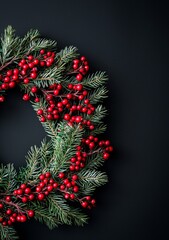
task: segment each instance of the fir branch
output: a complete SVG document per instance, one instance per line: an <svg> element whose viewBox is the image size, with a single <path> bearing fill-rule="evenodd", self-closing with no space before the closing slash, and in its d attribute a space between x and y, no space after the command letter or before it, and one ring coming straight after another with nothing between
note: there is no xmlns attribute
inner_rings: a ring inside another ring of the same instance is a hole
<svg viewBox="0 0 169 240"><path fill-rule="evenodd" d="M16 232L14 228L12 227L6 226L4 227L1 223L0 226L0 239L3 240L14 240L19 239L17 235L16 236Z"/></svg>
<svg viewBox="0 0 169 240"><path fill-rule="evenodd" d="M51 214L56 216L59 221L63 224L67 224L70 225L74 224L79 226L83 226L87 221L87 216L79 211L79 209L75 209L72 207L68 206L66 200L62 197L58 195L55 194L54 196L54 194L49 196L48 197L49 210Z"/></svg>
<svg viewBox="0 0 169 240"><path fill-rule="evenodd" d="M43 206L38 202L34 203L32 203L32 208L35 212L35 219L42 223L44 223L50 228L48 229L52 229L58 226L59 223L56 217L51 214L48 207L46 206L48 205Z"/></svg>
<svg viewBox="0 0 169 240"><path fill-rule="evenodd" d="M0 189L6 192L10 192L9 193L13 191L16 185L16 179L17 173L15 169L14 168L13 164L9 164L5 165L1 164L0 169Z"/></svg>
<svg viewBox="0 0 169 240"><path fill-rule="evenodd" d="M57 123L57 122L52 121L48 120L45 121L47 122L41 122L42 126L43 126L45 131L47 134L51 139L55 139L57 135L56 127ZM45 111L47 104L45 100L40 99L40 101L36 103L35 102L31 102L34 109L36 112L39 109L43 109Z"/></svg>
<svg viewBox="0 0 169 240"><path fill-rule="evenodd" d="M97 88L103 85L107 82L108 78L108 77L105 72L103 72L99 71L99 72L94 73L83 79L83 86L91 88Z"/></svg>
<svg viewBox="0 0 169 240"><path fill-rule="evenodd" d="M97 169L99 168L104 164L105 160L103 158L103 154L102 152L98 152L98 153L90 155L89 157L88 155L86 167L84 168L89 169Z"/></svg>
<svg viewBox="0 0 169 240"><path fill-rule="evenodd" d="M92 117L88 118L90 119L90 121L94 122L92 123L100 124L102 123L102 119L106 116L107 111L105 107L102 105L98 105L95 110L94 114L90 116Z"/></svg>
<svg viewBox="0 0 169 240"><path fill-rule="evenodd" d="M49 86L55 83L59 83L63 78L63 73L65 69L64 66L57 67L57 65L55 65L51 67L46 69L45 71L41 72L40 73L37 78L34 82L35 85L40 88L44 88Z"/></svg>
<svg viewBox="0 0 169 240"><path fill-rule="evenodd" d="M108 91L105 86L100 86L102 87L97 88L90 94L89 99L90 97L90 101L93 105L94 104L101 102L106 98L107 98L107 95Z"/></svg>
<svg viewBox="0 0 169 240"><path fill-rule="evenodd" d="M57 131L58 133L53 143L54 150L52 160L50 163L49 168L50 168L56 173L58 173L58 171L66 171L69 166L70 162L70 158L74 155L76 151L76 147L80 144L82 137L83 132L80 127L80 125L78 125L74 127L70 127L67 123L68 122L61 122L58 126Z"/></svg>
<svg viewBox="0 0 169 240"><path fill-rule="evenodd" d="M2 65L7 61L11 60L11 58L14 58L15 60L14 54L14 50L15 52L18 45L18 42L19 38L15 36L15 30L10 26L9 26L4 30L4 34L5 35L1 36L1 49L0 60Z"/></svg>
<svg viewBox="0 0 169 240"><path fill-rule="evenodd" d="M108 179L106 173L99 171L93 169L93 170L88 169L88 170L85 169L81 171L78 176L79 176L79 182L80 188L83 194L90 194L94 192L96 188L101 186L107 183L108 181Z"/></svg>
<svg viewBox="0 0 169 240"><path fill-rule="evenodd" d="M40 149L38 147L34 146L35 147L31 147L31 148L27 154L26 159L26 167L22 167L19 172L18 177L19 181L21 182L25 182L36 181L36 180L42 171L42 165L39 164L41 159Z"/></svg>
<svg viewBox="0 0 169 240"><path fill-rule="evenodd" d="M45 49L56 50L56 48L57 42L53 40L49 40L44 38L36 38L31 41L30 42L30 48L32 51L33 52L40 51L38 50Z"/></svg>
<svg viewBox="0 0 169 240"><path fill-rule="evenodd" d="M96 129L92 130L92 134L94 135L98 135L104 133L105 132L107 128L106 124L99 124L94 128Z"/></svg>
<svg viewBox="0 0 169 240"><path fill-rule="evenodd" d="M57 64L59 68L62 65L63 66L68 63L71 62L72 62L72 60L78 56L77 49L77 48L73 46L68 46L70 47L66 47L57 54L58 63Z"/></svg>
<svg viewBox="0 0 169 240"><path fill-rule="evenodd" d="M51 160L51 156L53 153L53 145L52 140L51 140L47 142L47 141L48 140L44 139L41 144L40 150L41 154L40 152L41 156L41 163L43 167L41 168L43 168L43 172L46 172L44 171L48 170L48 162L50 158Z"/></svg>

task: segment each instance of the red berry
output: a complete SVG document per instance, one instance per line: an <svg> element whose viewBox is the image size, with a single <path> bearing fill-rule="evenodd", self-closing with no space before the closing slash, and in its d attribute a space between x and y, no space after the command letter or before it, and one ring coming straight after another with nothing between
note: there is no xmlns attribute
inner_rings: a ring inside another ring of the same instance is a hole
<svg viewBox="0 0 169 240"><path fill-rule="evenodd" d="M85 61L86 59L87 58L83 56L79 59L82 61Z"/></svg>
<svg viewBox="0 0 169 240"><path fill-rule="evenodd" d="M70 199L73 199L71 200L75 199L75 195L74 194L70 194Z"/></svg>
<svg viewBox="0 0 169 240"><path fill-rule="evenodd" d="M46 120L46 119L43 115L40 119L41 122L45 122Z"/></svg>
<svg viewBox="0 0 169 240"><path fill-rule="evenodd" d="M71 196L67 193L64 195L65 199L67 199Z"/></svg>
<svg viewBox="0 0 169 240"><path fill-rule="evenodd" d="M59 173L59 178L64 178L65 174L62 172Z"/></svg>
<svg viewBox="0 0 169 240"><path fill-rule="evenodd" d="M43 50L42 48L40 51L40 55L41 53L43 55L45 52L44 48Z"/></svg>
<svg viewBox="0 0 169 240"><path fill-rule="evenodd" d="M39 59L34 59L33 63L36 65L40 64L39 63Z"/></svg>
<svg viewBox="0 0 169 240"><path fill-rule="evenodd" d="M83 75L79 73L78 75L77 73L76 80L78 81L82 81L83 77Z"/></svg>
<svg viewBox="0 0 169 240"><path fill-rule="evenodd" d="M24 80L24 84L28 84L30 82L28 78L25 78Z"/></svg>
<svg viewBox="0 0 169 240"><path fill-rule="evenodd" d="M74 61L73 59L74 64L79 64L80 60L79 59L75 59Z"/></svg>
<svg viewBox="0 0 169 240"><path fill-rule="evenodd" d="M35 214L33 210L29 210L28 213L29 218L30 217L34 217Z"/></svg>
<svg viewBox="0 0 169 240"><path fill-rule="evenodd" d="M20 195L24 192L23 191L22 189L18 189L17 192L18 195Z"/></svg>
<svg viewBox="0 0 169 240"><path fill-rule="evenodd" d="M51 177L51 173L49 172L48 171L45 175L46 179L47 178Z"/></svg>
<svg viewBox="0 0 169 240"><path fill-rule="evenodd" d="M25 101L29 101L30 100L30 96L28 94L24 94L23 99Z"/></svg>
<svg viewBox="0 0 169 240"><path fill-rule="evenodd" d="M4 96L0 96L0 102L4 102L5 99Z"/></svg>
<svg viewBox="0 0 169 240"><path fill-rule="evenodd" d="M89 71L89 66L87 65L83 67L86 69L84 70Z"/></svg>
<svg viewBox="0 0 169 240"><path fill-rule="evenodd" d="M73 84L68 84L68 89L72 89L73 88Z"/></svg>
<svg viewBox="0 0 169 240"><path fill-rule="evenodd" d="M78 178L78 176L77 175L73 175L72 178L72 180L76 181Z"/></svg>
<svg viewBox="0 0 169 240"><path fill-rule="evenodd" d="M6 196L6 198L5 198L7 202L10 202L11 201L11 197L10 196Z"/></svg>
<svg viewBox="0 0 169 240"><path fill-rule="evenodd" d="M26 222L27 221L27 217L25 215L21 215L23 216L20 216L20 221L22 222Z"/></svg>
<svg viewBox="0 0 169 240"><path fill-rule="evenodd" d="M42 115L43 114L43 110L42 109L38 109L37 113L38 115Z"/></svg>
<svg viewBox="0 0 169 240"><path fill-rule="evenodd" d="M53 186L52 185L48 185L47 188L47 189L50 193L53 189Z"/></svg>
<svg viewBox="0 0 169 240"><path fill-rule="evenodd" d="M58 183L54 182L56 183L53 183L53 188L57 188L58 187Z"/></svg>
<svg viewBox="0 0 169 240"><path fill-rule="evenodd" d="M74 186L73 190L74 192L78 192L79 190L78 186Z"/></svg>
<svg viewBox="0 0 169 240"><path fill-rule="evenodd" d="M84 200L81 204L83 208L86 208L88 205L89 204L85 201Z"/></svg>
<svg viewBox="0 0 169 240"><path fill-rule="evenodd" d="M37 75L37 73L36 72L32 72L30 75L30 76L32 79L36 79Z"/></svg>
<svg viewBox="0 0 169 240"><path fill-rule="evenodd" d="M83 85L81 84L77 84L76 86L76 90L79 91L81 91L83 89Z"/></svg>
<svg viewBox="0 0 169 240"><path fill-rule="evenodd" d="M28 58L28 60L32 61L34 57L31 55L30 55L26 58Z"/></svg>
<svg viewBox="0 0 169 240"><path fill-rule="evenodd" d="M60 189L63 190L65 189L65 185L61 184L63 185L60 185Z"/></svg>
<svg viewBox="0 0 169 240"><path fill-rule="evenodd" d="M53 91L55 92L53 92L55 96L59 95L59 90L57 89L55 90Z"/></svg>
<svg viewBox="0 0 169 240"><path fill-rule="evenodd" d="M91 200L91 196L86 196L86 200L89 201Z"/></svg>
<svg viewBox="0 0 169 240"><path fill-rule="evenodd" d="M22 202L25 203L29 200L28 199L25 195L23 198L22 196Z"/></svg>
<svg viewBox="0 0 169 240"><path fill-rule="evenodd" d="M65 120L68 121L70 120L70 115L69 114L65 114L64 117Z"/></svg>
<svg viewBox="0 0 169 240"><path fill-rule="evenodd" d="M8 70L6 74L7 76L11 76L12 74L12 70Z"/></svg>
<svg viewBox="0 0 169 240"><path fill-rule="evenodd" d="M41 187L37 186L36 188L36 192L41 192L42 188L41 190Z"/></svg>
<svg viewBox="0 0 169 240"><path fill-rule="evenodd" d="M6 213L7 215L11 215L12 214L12 210L11 209L7 209Z"/></svg>
<svg viewBox="0 0 169 240"><path fill-rule="evenodd" d="M25 191L26 194L28 194L32 191L31 190L30 188L26 188Z"/></svg>
<svg viewBox="0 0 169 240"><path fill-rule="evenodd" d="M73 67L74 70L78 69L79 65L78 67L78 64L74 64Z"/></svg>
<svg viewBox="0 0 169 240"><path fill-rule="evenodd" d="M34 200L35 196L32 194L29 195L29 199L30 201Z"/></svg>
<svg viewBox="0 0 169 240"><path fill-rule="evenodd" d="M29 68L31 68L31 70L34 66L34 64L35 63L32 62L28 63Z"/></svg>
<svg viewBox="0 0 169 240"><path fill-rule="evenodd" d="M36 86L35 86L31 88L31 92L34 93L36 93L38 90Z"/></svg>
<svg viewBox="0 0 169 240"><path fill-rule="evenodd" d="M107 160L109 158L110 154L106 152L103 154L104 161L105 160Z"/></svg>
<svg viewBox="0 0 169 240"><path fill-rule="evenodd" d="M41 193L39 194L38 195L38 200L42 201L45 197L46 196L42 193Z"/></svg>
<svg viewBox="0 0 169 240"><path fill-rule="evenodd" d="M95 205L96 201L95 199L92 199L91 202L92 205Z"/></svg>

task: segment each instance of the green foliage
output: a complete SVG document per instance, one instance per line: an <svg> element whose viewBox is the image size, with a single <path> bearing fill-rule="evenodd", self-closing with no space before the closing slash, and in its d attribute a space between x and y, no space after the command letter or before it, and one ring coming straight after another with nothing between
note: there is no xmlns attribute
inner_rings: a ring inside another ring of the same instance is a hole
<svg viewBox="0 0 169 240"><path fill-rule="evenodd" d="M93 154L88 157L88 161L86 167L86 169L96 169L100 168L103 164L105 160L104 160L102 155L104 155L100 152Z"/></svg>
<svg viewBox="0 0 169 240"><path fill-rule="evenodd" d="M67 123L68 122L63 122L60 124L58 124L57 128L57 132L58 132L56 137L54 140L53 144L54 150L52 158L52 161L50 162L49 169L50 169L56 174L61 171L63 171L67 170L70 164L70 158L74 156L76 151L76 147L80 144L82 137L83 131L81 130L79 125L78 125L74 127L70 127Z"/></svg>
<svg viewBox="0 0 169 240"><path fill-rule="evenodd" d="M70 207L67 203L65 199L63 199L63 197L59 195L53 195L55 194L48 196L48 199L49 211L51 215L54 215L60 224L66 224L70 225L74 224L82 227L87 220L87 216L78 209Z"/></svg>
<svg viewBox="0 0 169 240"><path fill-rule="evenodd" d="M103 85L107 82L108 78L105 72L104 72L98 71L100 72L97 72L88 76L89 77L84 78L83 82L83 86L91 88L95 88L94 89L99 87Z"/></svg>
<svg viewBox="0 0 169 240"><path fill-rule="evenodd" d="M58 67L63 66L64 66L69 63L72 63L73 59L75 59L79 54L77 52L77 48L73 46L68 46L70 47L66 47L57 54L57 61L58 59L57 63Z"/></svg>
<svg viewBox="0 0 169 240"><path fill-rule="evenodd" d="M12 227L5 227L0 224L0 239L3 240L14 240L18 239L18 237L14 228Z"/></svg>
<svg viewBox="0 0 169 240"><path fill-rule="evenodd" d="M102 102L106 97L107 99L107 95L108 91L105 86L103 86L96 88L93 92L92 91L90 95L89 99L90 97L90 101L92 104L96 104Z"/></svg>
<svg viewBox="0 0 169 240"><path fill-rule="evenodd" d="M93 123L97 124L101 124L102 123L102 119L106 116L107 111L105 107L102 105L98 105L95 110L94 114L92 115L91 115L90 119Z"/></svg>
<svg viewBox="0 0 169 240"><path fill-rule="evenodd" d="M79 184L81 188L79 189L82 189L82 193L86 195L93 193L96 188L101 186L105 184L108 181L106 173L99 171L92 169L94 170L88 169L84 169L86 170L82 170L79 174Z"/></svg>
<svg viewBox="0 0 169 240"><path fill-rule="evenodd" d="M48 136L52 139L54 139L55 138L57 134L56 129L56 122L52 121L52 122L48 120L49 121L44 122L41 122L43 127L44 127L44 129ZM46 106L47 108L47 103L44 99L40 99L40 100L41 101L36 103L32 102L32 105L35 111L37 111L39 109L43 109L45 112Z"/></svg>
<svg viewBox="0 0 169 240"><path fill-rule="evenodd" d="M38 177L42 171L42 167L44 167L40 164L41 158L41 149L36 146L32 147L31 148L28 152L26 158L26 167L22 167L19 172L18 176L18 180L21 182L25 182L29 183L31 181L36 181Z"/></svg>
<svg viewBox="0 0 169 240"><path fill-rule="evenodd" d="M57 218L51 214L50 215L49 209L47 205L42 206L42 204L38 202L32 204L33 206L32 208L35 212L35 219L42 223L46 224L49 228L50 229L51 229L55 228L58 224Z"/></svg>
<svg viewBox="0 0 169 240"><path fill-rule="evenodd" d="M16 185L16 179L17 173L15 169L14 168L13 164L9 164L5 165L1 164L0 169L0 191L5 192L3 191L8 192L9 192L13 191Z"/></svg>

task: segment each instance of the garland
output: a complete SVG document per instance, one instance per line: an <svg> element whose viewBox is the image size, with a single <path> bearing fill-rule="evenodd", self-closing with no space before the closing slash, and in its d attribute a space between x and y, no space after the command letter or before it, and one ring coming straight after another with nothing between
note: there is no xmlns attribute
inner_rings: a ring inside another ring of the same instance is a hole
<svg viewBox="0 0 169 240"><path fill-rule="evenodd" d="M97 136L105 131L106 127L102 120L106 113L106 109L100 102L107 97L107 90L104 85L107 80L107 75L103 72L97 72L93 74L89 74L89 66L88 62L84 56L80 57L75 47L69 46L58 52L56 42L51 40L41 38L39 32L31 29L23 38L17 37L13 28L9 25L5 30L0 41L0 102L4 102L8 90L18 86L24 91L23 100L31 103L35 111L47 134L47 138L42 141L40 147L35 146L31 148L26 157L26 167L23 167L17 172L12 164L0 165L0 239L18 239L13 225L17 222L24 222L33 217L37 220L45 224L51 229L60 224L70 224L83 225L88 219L86 211L81 211L80 206L85 209L90 209L95 206L96 201L92 196L96 188L106 183L107 179L106 173L98 170L108 158L113 149L109 140L101 140Z"/></svg>

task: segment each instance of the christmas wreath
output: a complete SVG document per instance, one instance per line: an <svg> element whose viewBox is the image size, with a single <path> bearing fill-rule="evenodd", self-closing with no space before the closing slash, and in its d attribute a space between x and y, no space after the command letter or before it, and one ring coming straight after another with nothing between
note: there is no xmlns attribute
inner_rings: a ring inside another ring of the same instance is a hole
<svg viewBox="0 0 169 240"><path fill-rule="evenodd" d="M23 92L24 90L23 101L30 101L38 116L47 134L46 139L42 140L40 147L35 146L31 148L26 157L26 166L16 171L13 164L0 164L0 239L18 239L14 226L16 222L24 222L33 217L46 225L51 229L55 227L59 224L70 224L83 225L87 220L87 210L83 211L79 208L90 209L96 204L96 200L92 196L96 188L106 183L107 179L106 173L98 170L113 150L109 140L102 140L98 138L98 135L104 132L106 128L102 118L106 115L106 109L100 102L107 97L107 90L105 86L107 79L105 72L97 72L93 74L89 74L89 66L88 62L84 56L80 57L75 47L71 46L59 51L57 49L57 45L55 41L42 38L37 30L32 29L22 38L15 35L15 30L10 26L8 26L1 37L0 42L0 103L4 102L8 90L18 85Z"/></svg>

